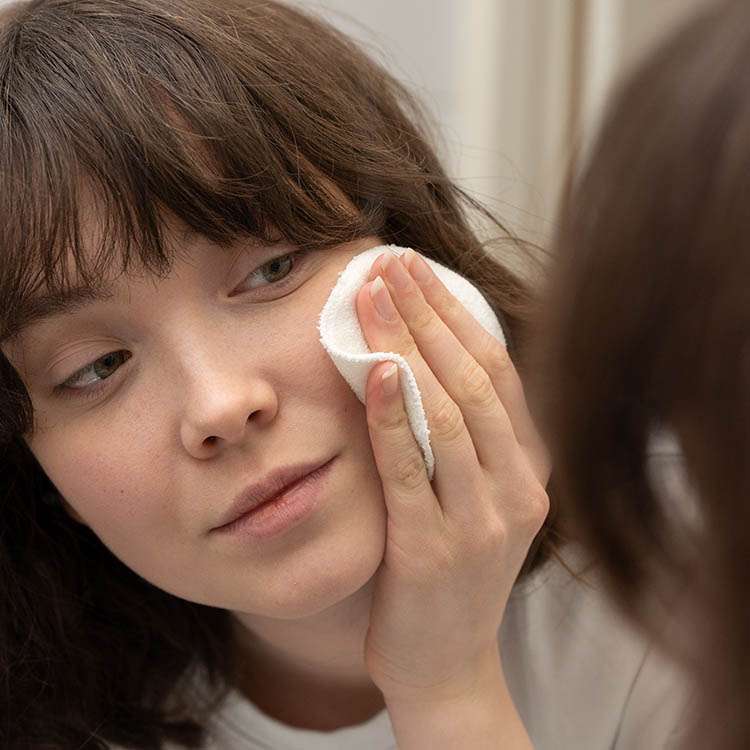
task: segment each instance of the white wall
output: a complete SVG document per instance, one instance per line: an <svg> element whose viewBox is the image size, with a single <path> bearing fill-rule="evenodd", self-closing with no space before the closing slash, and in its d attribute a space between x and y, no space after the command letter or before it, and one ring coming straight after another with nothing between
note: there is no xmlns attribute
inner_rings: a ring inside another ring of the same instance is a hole
<svg viewBox="0 0 750 750"><path fill-rule="evenodd" d="M572 144L592 129L615 77L699 6L712 0L376 0L297 0L301 5L315 10L360 40L381 49L394 73L409 83L431 108L443 131L442 155L450 173L487 203L519 233L543 244L552 232L560 185L568 165Z"/></svg>

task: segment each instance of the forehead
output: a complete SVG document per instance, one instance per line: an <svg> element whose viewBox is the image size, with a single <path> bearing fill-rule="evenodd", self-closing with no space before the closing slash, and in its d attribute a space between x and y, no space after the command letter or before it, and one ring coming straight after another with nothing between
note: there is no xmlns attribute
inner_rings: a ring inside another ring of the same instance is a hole
<svg viewBox="0 0 750 750"><path fill-rule="evenodd" d="M93 301L109 299L112 295L108 285L97 288L82 285L51 291L41 291L19 301L15 307L13 316L9 319L6 328L4 339L18 336L35 323L38 323L55 316L73 313Z"/></svg>
<svg viewBox="0 0 750 750"><path fill-rule="evenodd" d="M6 247L0 272L0 292L4 301L0 314L0 341L16 336L32 323L54 315L65 313L97 299L105 299L111 295L110 285L114 279L139 262L132 254L133 239L124 234L96 197L90 185L78 184L75 211L69 211L59 206L44 217L47 221L40 221L36 234L28 231Z"/></svg>
<svg viewBox="0 0 750 750"><path fill-rule="evenodd" d="M214 268L217 253L223 253L229 262L241 252L283 243L283 239L277 231L270 231L267 239L260 237L239 237L226 244L218 243L189 227L177 217L171 216L165 219L158 233L164 248L163 262L157 265L118 253L115 247L98 257L96 242L86 247L86 252L82 258L70 249L57 274L53 273L48 281L40 274L36 285L26 294L19 294L5 311L1 341L19 337L33 325L55 317L74 313L95 302L107 301L120 296L131 283L165 280L179 263L207 263Z"/></svg>
<svg viewBox="0 0 750 750"><path fill-rule="evenodd" d="M116 282L147 277L164 278L171 268L175 255L189 252L197 237L196 233L183 227L174 219L164 223L159 232L163 248L159 263L152 263L142 257L133 257L130 248L109 244L101 221L88 209L83 215L78 243L70 246L65 254L53 259L32 255L18 270L13 278L10 263L6 268L4 283L6 303L3 307L0 341L20 335L31 325L52 317L72 313L93 302L111 299Z"/></svg>

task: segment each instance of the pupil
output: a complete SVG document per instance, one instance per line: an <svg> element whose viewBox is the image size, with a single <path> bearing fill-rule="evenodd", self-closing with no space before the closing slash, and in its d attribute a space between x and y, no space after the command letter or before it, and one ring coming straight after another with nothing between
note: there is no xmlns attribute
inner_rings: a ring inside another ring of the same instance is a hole
<svg viewBox="0 0 750 750"><path fill-rule="evenodd" d="M264 274L267 281L274 281L281 277L285 276L291 269L292 260L290 256L283 256L285 257L275 259L266 264Z"/></svg>
<svg viewBox="0 0 750 750"><path fill-rule="evenodd" d="M104 356L95 362L93 369L97 377L101 379L105 379L113 374L113 373L125 360L125 352L114 352Z"/></svg>

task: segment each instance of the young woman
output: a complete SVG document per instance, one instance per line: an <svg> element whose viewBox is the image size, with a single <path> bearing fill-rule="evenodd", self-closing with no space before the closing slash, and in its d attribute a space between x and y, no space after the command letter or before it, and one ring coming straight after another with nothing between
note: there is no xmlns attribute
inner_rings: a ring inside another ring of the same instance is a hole
<svg viewBox="0 0 750 750"><path fill-rule="evenodd" d="M617 601L689 668L697 699L685 732L690 747L735 750L750 747L750 674L747 529L750 524L750 223L750 8L741 1L716 4L679 32L632 76L614 101L597 142L563 209L557 246L560 254L547 313L546 370L556 461L566 506L575 506L579 530L602 563ZM655 480L648 457L655 433L669 430L683 451L691 491ZM664 609L668 606L681 627L664 630Z"/></svg>
<svg viewBox="0 0 750 750"><path fill-rule="evenodd" d="M398 85L343 37L319 22L276 3L187 0L45 0L11 6L0 20L2 247L2 380L0 402L3 447L0 559L1 740L4 747L388 748L655 748L665 746L679 702L671 676L598 596L550 558L552 522L546 524L548 460L526 409L521 383L507 352L476 323L414 255L379 256L356 300L359 319L370 347L400 353L409 361L423 397L437 463L432 483L405 420L397 377L386 363L372 368L363 407L318 341L317 317L338 275L355 254L386 242L411 247L473 280L503 317L513 358L522 363L529 290L488 255L468 225L469 202L445 175L421 132L414 104Z"/></svg>

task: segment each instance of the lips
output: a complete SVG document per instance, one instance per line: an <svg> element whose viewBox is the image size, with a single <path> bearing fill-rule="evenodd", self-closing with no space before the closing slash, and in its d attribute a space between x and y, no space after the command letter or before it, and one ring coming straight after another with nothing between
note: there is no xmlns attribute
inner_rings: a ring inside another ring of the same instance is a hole
<svg viewBox="0 0 750 750"><path fill-rule="evenodd" d="M263 505L272 501L310 475L328 464L332 459L320 461L281 467L271 472L260 481L249 486L237 496L212 531L218 531L230 525L238 519Z"/></svg>

